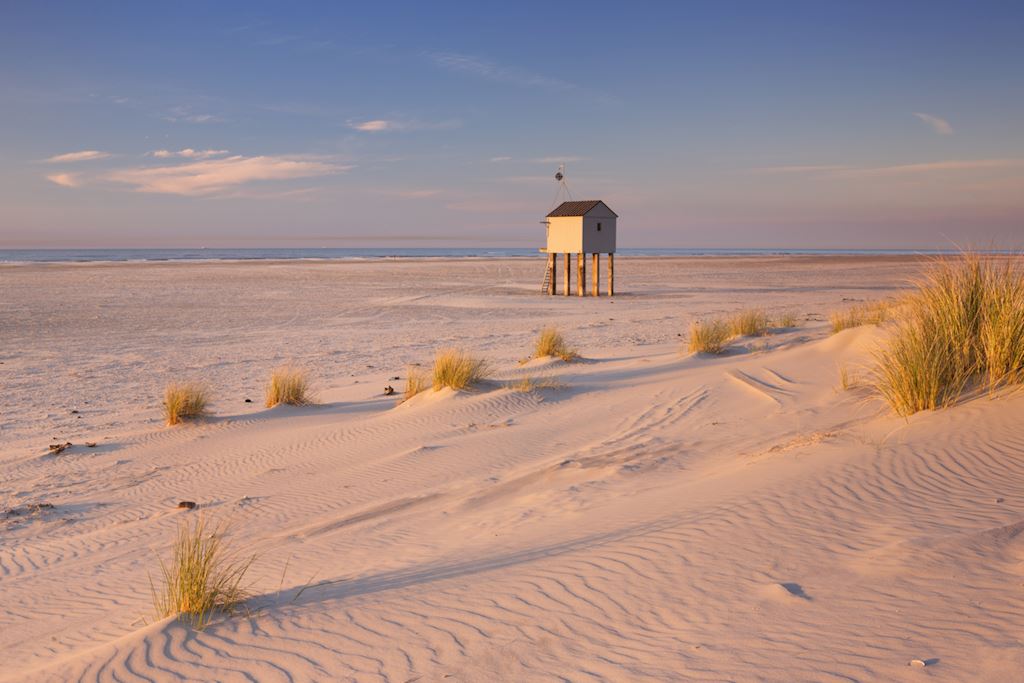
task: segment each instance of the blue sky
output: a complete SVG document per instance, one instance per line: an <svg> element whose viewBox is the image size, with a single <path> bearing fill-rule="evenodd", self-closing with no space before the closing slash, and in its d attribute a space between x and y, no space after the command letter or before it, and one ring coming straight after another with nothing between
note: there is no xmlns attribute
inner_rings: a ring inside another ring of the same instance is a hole
<svg viewBox="0 0 1024 683"><path fill-rule="evenodd" d="M0 247L291 246L533 246L544 236L539 222L555 196L554 170L563 162L575 198L604 198L619 214L622 246L725 247L940 247L961 244L1024 247L1024 4L990 2L562 2L554 3L5 3L0 16Z"/></svg>

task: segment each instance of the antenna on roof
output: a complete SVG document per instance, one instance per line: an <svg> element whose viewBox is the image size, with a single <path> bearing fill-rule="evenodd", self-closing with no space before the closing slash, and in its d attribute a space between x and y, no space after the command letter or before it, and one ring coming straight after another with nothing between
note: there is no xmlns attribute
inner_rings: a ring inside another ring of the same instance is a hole
<svg viewBox="0 0 1024 683"><path fill-rule="evenodd" d="M558 188L553 202L551 208L555 208L562 201L572 201L572 195L565 177L565 165L563 162L553 176L558 183Z"/></svg>

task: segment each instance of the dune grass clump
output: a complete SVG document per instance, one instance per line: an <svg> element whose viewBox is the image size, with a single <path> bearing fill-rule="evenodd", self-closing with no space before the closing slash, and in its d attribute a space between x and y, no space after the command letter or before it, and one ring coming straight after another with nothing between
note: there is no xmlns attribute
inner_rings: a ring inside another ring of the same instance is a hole
<svg viewBox="0 0 1024 683"><path fill-rule="evenodd" d="M755 336L762 336L767 333L769 323L767 315L763 310L757 309L746 309L736 314L731 321L731 331L733 335L750 337Z"/></svg>
<svg viewBox="0 0 1024 683"><path fill-rule="evenodd" d="M569 362L579 358L579 354L576 350L569 347L561 333L554 327L547 327L542 330L535 344L534 355L535 358L549 357L557 357L564 361Z"/></svg>
<svg viewBox="0 0 1024 683"><path fill-rule="evenodd" d="M403 402L408 400L425 390L429 385L429 379L426 373L420 368L410 366L407 371L406 384L403 394Z"/></svg>
<svg viewBox="0 0 1024 683"><path fill-rule="evenodd" d="M1024 278L1020 272L1009 272L1003 271L990 276L979 332L980 352L985 362L986 383L991 391L1001 384L1024 384Z"/></svg>
<svg viewBox="0 0 1024 683"><path fill-rule="evenodd" d="M283 366L274 370L267 385L265 397L265 405L269 408L282 404L301 406L313 403L310 385L307 372L301 369L290 366Z"/></svg>
<svg viewBox="0 0 1024 683"><path fill-rule="evenodd" d="M957 260L938 262L918 284L918 290L908 298L889 340L875 353L875 388L898 415L907 416L915 412L949 406L973 383L985 382L991 391L1003 384L1022 382L1024 376L1024 274L1018 261L999 265L973 254L966 254Z"/></svg>
<svg viewBox="0 0 1024 683"><path fill-rule="evenodd" d="M565 385L553 377L541 377L537 378L530 376L506 382L505 386L510 390L521 393L530 393L540 390L551 390L564 388Z"/></svg>
<svg viewBox="0 0 1024 683"><path fill-rule="evenodd" d="M201 631L216 613L232 614L248 596L242 582L255 556L242 557L232 552L226 542L227 525L221 524L209 524L205 516L199 516L193 525L186 522L180 523L172 549L172 556L169 562L160 561L162 584L159 589L151 584L154 606L159 617L176 616Z"/></svg>
<svg viewBox="0 0 1024 683"><path fill-rule="evenodd" d="M732 326L728 322L716 319L691 322L688 348L690 352L700 352L714 354L722 354L732 336Z"/></svg>
<svg viewBox="0 0 1024 683"><path fill-rule="evenodd" d="M857 305L842 311L833 311L829 315L832 333L837 333L846 329L872 324L879 325L889 320L892 306L889 302L880 301Z"/></svg>
<svg viewBox="0 0 1024 683"><path fill-rule="evenodd" d="M797 314L791 311L787 311L780 314L776 321L778 326L781 328L794 328L798 326L799 322Z"/></svg>
<svg viewBox="0 0 1024 683"><path fill-rule="evenodd" d="M207 414L207 410L209 390L205 384L197 382L179 383L175 382L167 385L165 389L163 407L167 425L171 426L176 425L185 420L198 418Z"/></svg>
<svg viewBox="0 0 1024 683"><path fill-rule="evenodd" d="M446 349L439 352L435 358L432 374L432 385L435 392L446 387L459 391L470 388L484 379L489 369L488 364L483 360L475 357L460 349Z"/></svg>

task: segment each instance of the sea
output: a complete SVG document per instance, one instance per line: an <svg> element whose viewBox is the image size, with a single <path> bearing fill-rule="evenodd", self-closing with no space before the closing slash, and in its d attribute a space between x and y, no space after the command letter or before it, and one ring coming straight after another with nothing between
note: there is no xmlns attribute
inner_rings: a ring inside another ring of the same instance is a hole
<svg viewBox="0 0 1024 683"><path fill-rule="evenodd" d="M235 261L284 260L371 260L417 258L535 258L543 255L535 248L387 248L216 248L172 249L0 249L0 263L97 262ZM957 250L927 249L754 249L732 248L703 249L695 248L623 248L616 251L619 256L709 256L806 255L934 255L958 252Z"/></svg>

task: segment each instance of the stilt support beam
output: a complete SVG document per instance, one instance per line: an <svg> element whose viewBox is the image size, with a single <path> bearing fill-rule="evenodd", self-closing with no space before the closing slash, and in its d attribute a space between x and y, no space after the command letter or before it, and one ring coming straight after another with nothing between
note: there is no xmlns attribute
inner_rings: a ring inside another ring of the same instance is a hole
<svg viewBox="0 0 1024 683"><path fill-rule="evenodd" d="M586 293L586 268L585 253L577 253L577 296L584 297Z"/></svg>
<svg viewBox="0 0 1024 683"><path fill-rule="evenodd" d="M592 296L597 297L599 296L599 274L600 254L595 252L592 256Z"/></svg>
<svg viewBox="0 0 1024 683"><path fill-rule="evenodd" d="M556 292L556 280L557 258L557 254L548 254L548 262L547 266L549 273L549 278L547 284L547 295L554 295Z"/></svg>
<svg viewBox="0 0 1024 683"><path fill-rule="evenodd" d="M564 253L564 296L570 296L571 280L571 253Z"/></svg>
<svg viewBox="0 0 1024 683"><path fill-rule="evenodd" d="M614 296L614 254L609 252L608 257L608 296Z"/></svg>

